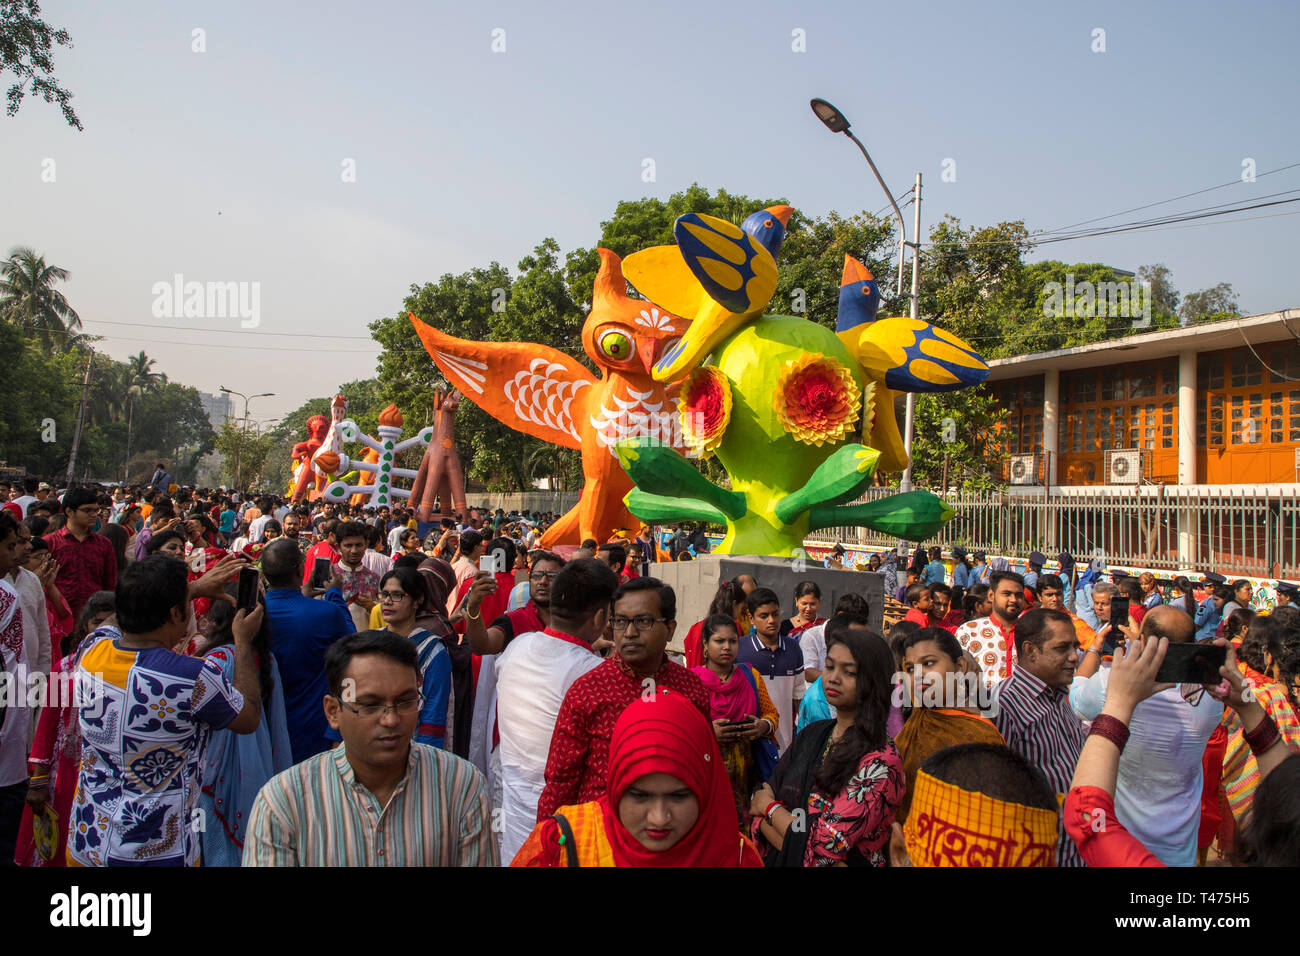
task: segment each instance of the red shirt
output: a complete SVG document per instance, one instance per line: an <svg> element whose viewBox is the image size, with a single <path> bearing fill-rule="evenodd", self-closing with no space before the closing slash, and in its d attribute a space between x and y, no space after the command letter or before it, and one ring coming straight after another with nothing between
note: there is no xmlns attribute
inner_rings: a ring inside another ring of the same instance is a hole
<svg viewBox="0 0 1300 956"><path fill-rule="evenodd" d="M903 620L917 623L921 628L925 628L935 626L927 613L916 608L910 608L904 616Z"/></svg>
<svg viewBox="0 0 1300 956"><path fill-rule="evenodd" d="M504 633L504 642L507 646L515 637L525 633L544 630L546 626L542 620L537 605L530 599L526 605L513 611L509 611L493 619L488 626L501 629Z"/></svg>
<svg viewBox="0 0 1300 956"><path fill-rule="evenodd" d="M326 541L320 541L310 547L307 551L304 558L304 571L302 584L306 587L311 581L316 557L328 557L333 565L338 563L342 556Z"/></svg>
<svg viewBox="0 0 1300 956"><path fill-rule="evenodd" d="M94 593L101 590L114 591L117 583L117 562L113 547L107 538L92 532L83 540L79 541L66 526L45 538L52 557L60 564L55 584L67 603L73 619L78 619L85 604Z"/></svg>
<svg viewBox="0 0 1300 956"><path fill-rule="evenodd" d="M614 656L577 679L567 691L557 718L545 771L545 787L538 803L538 821L550 818L560 807L594 801L606 792L608 752L614 726L625 708L646 693L642 681L619 657ZM708 693L698 676L666 658L654 679L656 692L678 693L684 696L707 717L709 713Z"/></svg>

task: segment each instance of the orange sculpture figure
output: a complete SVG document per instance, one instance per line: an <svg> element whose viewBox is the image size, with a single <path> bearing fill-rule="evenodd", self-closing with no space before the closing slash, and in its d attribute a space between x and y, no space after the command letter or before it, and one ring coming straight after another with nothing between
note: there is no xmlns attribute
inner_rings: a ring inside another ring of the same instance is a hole
<svg viewBox="0 0 1300 956"><path fill-rule="evenodd" d="M361 469L358 483L363 488L374 483L374 474L370 471ZM349 501L351 505L363 505L370 496L364 492L356 492ZM380 458L378 450L368 449L363 461L373 465L378 463Z"/></svg>
<svg viewBox="0 0 1300 956"><path fill-rule="evenodd" d="M448 336L410 314L411 321L436 366L465 396L500 421L528 435L581 452L585 482L578 505L557 521L541 539L540 547L579 543L587 537L605 542L617 528L639 526L622 501L633 485L619 464L613 446L629 438L647 438L681 449L680 421L670 387L653 379L651 372L656 362L687 331L688 321L626 293L620 257L608 249L598 249L601 263L594 285L591 311L581 331L584 350L602 372L598 378L577 360L553 348L540 344L466 341Z"/></svg>
<svg viewBox="0 0 1300 956"><path fill-rule="evenodd" d="M299 503L307 496L309 488L313 493L312 498L317 497L324 484L315 473L313 466L313 459L319 450L331 425L330 419L322 415L313 415L305 421L308 432L308 439L295 445L291 451L294 479L290 497L294 503Z"/></svg>
<svg viewBox="0 0 1300 956"><path fill-rule="evenodd" d="M434 434L424 454L417 477L412 487L410 500L416 503L416 517L418 521L427 522L433 519L435 496L439 502L441 515L450 517L457 512L465 514L468 509L462 465L454 443L454 415L462 397L459 391L453 390L447 393L440 389L435 391L434 407L435 411Z"/></svg>

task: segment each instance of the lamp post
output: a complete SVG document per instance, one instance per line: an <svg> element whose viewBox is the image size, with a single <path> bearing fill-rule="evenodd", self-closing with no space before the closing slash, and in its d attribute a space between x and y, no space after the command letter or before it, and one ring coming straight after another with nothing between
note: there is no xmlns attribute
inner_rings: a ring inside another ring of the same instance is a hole
<svg viewBox="0 0 1300 956"><path fill-rule="evenodd" d="M914 209L913 242L908 243L906 233L906 224L899 207L864 145L851 131L848 119L835 107L826 100L815 98L810 101L811 108L820 121L833 133L844 133L858 146L899 219L901 236L897 284L897 294L901 294L905 248L912 247L912 278L910 296L910 315L912 319L919 319L919 243L921 184L921 173L916 174L913 197ZM908 457L908 464L900 480L900 492L912 491L912 475L911 456L914 414L914 393L908 392L905 399L904 447Z"/></svg>
<svg viewBox="0 0 1300 956"><path fill-rule="evenodd" d="M248 406L251 399L262 397L271 397L276 393L261 393L249 396L239 392L221 386L218 391L230 395L237 395L244 399L244 403L243 428L240 430L246 435L248 424ZM236 485L242 492L242 488L240 480L241 476L241 464L239 455L237 453L236 460Z"/></svg>

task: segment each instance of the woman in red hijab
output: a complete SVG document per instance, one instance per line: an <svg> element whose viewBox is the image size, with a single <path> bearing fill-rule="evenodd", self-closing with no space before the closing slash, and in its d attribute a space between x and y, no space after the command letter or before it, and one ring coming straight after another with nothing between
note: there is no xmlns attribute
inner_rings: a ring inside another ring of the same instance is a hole
<svg viewBox="0 0 1300 956"><path fill-rule="evenodd" d="M592 803L561 807L553 817L538 824L515 858L511 866L762 866L761 859L751 841L738 831L730 784L716 739L707 720L687 699L662 689L655 696L631 703L617 721L610 743L607 793Z"/></svg>

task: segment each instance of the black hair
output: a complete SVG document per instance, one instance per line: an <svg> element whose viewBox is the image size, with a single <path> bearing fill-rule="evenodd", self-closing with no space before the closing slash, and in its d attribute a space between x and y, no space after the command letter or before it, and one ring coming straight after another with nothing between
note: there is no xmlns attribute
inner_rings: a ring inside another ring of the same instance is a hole
<svg viewBox="0 0 1300 956"><path fill-rule="evenodd" d="M985 743L970 743L947 747L933 754L922 763L920 770L940 781L966 791L981 793L994 799L1058 813L1059 809L1055 794L1042 771L1005 746Z"/></svg>
<svg viewBox="0 0 1300 956"><path fill-rule="evenodd" d="M906 603L913 607L924 593L931 591L931 585L918 582L907 587L905 594Z"/></svg>
<svg viewBox="0 0 1300 956"><path fill-rule="evenodd" d="M1267 775L1258 785L1253 796L1249 815L1239 830L1236 843L1236 863L1247 866L1281 866L1294 867L1300 864L1300 755L1293 753Z"/></svg>
<svg viewBox="0 0 1300 956"><path fill-rule="evenodd" d="M774 604L780 607L780 601L776 592L769 588L763 587L756 587L746 598L747 607L751 614L755 614L759 607L770 604Z"/></svg>
<svg viewBox="0 0 1300 956"><path fill-rule="evenodd" d="M35 554L44 551L48 550L48 544L43 537L33 535L30 541L31 554Z"/></svg>
<svg viewBox="0 0 1300 956"><path fill-rule="evenodd" d="M544 550L536 550L531 553L530 558L530 568L535 568L539 563L546 562L550 562L562 566L566 563L564 558L553 552Z"/></svg>
<svg viewBox="0 0 1300 956"><path fill-rule="evenodd" d="M403 568L409 568L418 569L419 565L428 559L422 554L401 554L392 559L392 569Z"/></svg>
<svg viewBox="0 0 1300 956"><path fill-rule="evenodd" d="M612 565L617 565L620 569L626 565L628 553L626 548L622 544L614 543L608 543L600 546L597 550L597 554L603 552L607 554Z"/></svg>
<svg viewBox="0 0 1300 956"><path fill-rule="evenodd" d="M1040 651L1049 637L1049 623L1053 622L1064 625L1073 634L1073 623L1068 614L1063 611L1036 606L1018 617L1014 626L1015 651L1022 655L1024 644L1032 644Z"/></svg>
<svg viewBox="0 0 1300 956"><path fill-rule="evenodd" d="M106 611L113 612L115 608L115 594L111 591L96 591L88 598L72 630L62 638L60 649L63 656L71 654L90 631L89 624L92 618Z"/></svg>
<svg viewBox="0 0 1300 956"><path fill-rule="evenodd" d="M733 619L736 604L745 602L745 595L740 585L733 581L723 581L720 585L711 602L708 611L708 616L723 615Z"/></svg>
<svg viewBox="0 0 1300 956"><path fill-rule="evenodd" d="M176 516L174 507L170 501L166 499L162 499L155 503L151 511L149 520L151 524L160 524L170 520Z"/></svg>
<svg viewBox="0 0 1300 956"><path fill-rule="evenodd" d="M885 725L889 716L895 665L888 646L882 637L870 629L867 620L861 615L834 616L826 625L825 634L827 650L840 643L848 649L857 667L855 709L853 723L826 755L813 781L822 793L832 796L844 789L867 753L881 750L889 740Z"/></svg>
<svg viewBox="0 0 1300 956"><path fill-rule="evenodd" d="M159 553L162 547L174 539L185 543L185 537L180 531L173 529L168 530L152 535L146 545L146 555L151 556Z"/></svg>
<svg viewBox="0 0 1300 956"><path fill-rule="evenodd" d="M325 656L325 668L330 694L337 698L342 695L344 675L353 657L368 654L379 654L411 669L415 677L415 683L418 688L421 682L416 645L410 639L386 630L366 630L339 638L330 645Z"/></svg>
<svg viewBox="0 0 1300 956"><path fill-rule="evenodd" d="M893 624L889 630L888 643L895 660L896 667L901 669L903 657L903 647L908 638L917 633L922 629L920 625L914 621L900 620Z"/></svg>
<svg viewBox="0 0 1300 956"><path fill-rule="evenodd" d="M796 602L801 598L811 594L820 601L822 595L819 587L814 581L806 580L798 583L795 588L794 593L794 598Z"/></svg>
<svg viewBox="0 0 1300 956"><path fill-rule="evenodd" d="M16 535L18 532L19 523L8 510L0 509L0 541L6 540L11 534Z"/></svg>
<svg viewBox="0 0 1300 956"><path fill-rule="evenodd" d="M943 582L935 582L928 585L929 589L933 595L938 594L942 594L951 597L953 589Z"/></svg>
<svg viewBox="0 0 1300 956"><path fill-rule="evenodd" d="M1294 707L1296 703L1294 689L1296 679L1300 674L1300 628L1285 619L1279 621L1271 620L1277 612L1266 616L1270 619L1268 628L1265 632L1268 644L1268 655L1278 672L1278 678Z"/></svg>
<svg viewBox="0 0 1300 956"><path fill-rule="evenodd" d="M860 595L854 592L846 592L837 599L834 609L833 614L853 614L865 617L869 614L869 603Z"/></svg>
<svg viewBox="0 0 1300 956"><path fill-rule="evenodd" d="M261 568L269 586L276 588L294 586L300 584L301 579L303 556L297 544L290 538L279 538L267 545L261 553Z"/></svg>
<svg viewBox="0 0 1300 956"><path fill-rule="evenodd" d="M21 522L28 528L34 538L43 536L48 528L49 524L49 519L46 515L30 514Z"/></svg>
<svg viewBox="0 0 1300 956"><path fill-rule="evenodd" d="M991 591L996 592L998 588L999 583L1004 580L1010 580L1023 587L1024 583L1024 579L1022 575L1009 571L996 571L991 573L989 580L989 587Z"/></svg>
<svg viewBox="0 0 1300 956"><path fill-rule="evenodd" d="M1254 616L1241 640L1236 652L1237 657L1255 670L1262 673L1267 670L1268 631L1270 626L1270 619L1277 611L1272 614L1264 616Z"/></svg>
<svg viewBox="0 0 1300 956"><path fill-rule="evenodd" d="M335 539L340 544L347 538L359 537L368 543L369 539L366 527L362 522L354 521L345 521L339 523L335 529Z"/></svg>
<svg viewBox="0 0 1300 956"><path fill-rule="evenodd" d="M507 537L498 537L490 541L487 548L487 553L495 556L498 552L503 555L503 562L500 566L503 572L512 572L517 556L517 549L515 543Z"/></svg>
<svg viewBox="0 0 1300 956"><path fill-rule="evenodd" d="M269 704L274 690L272 663L270 620L264 606L262 623L251 644L258 669L258 678L263 702ZM209 613L211 628L210 649L234 643L233 626L238 609L226 601L213 601Z"/></svg>
<svg viewBox="0 0 1300 956"><path fill-rule="evenodd" d="M939 650L947 656L956 664L965 658L960 644L952 633L943 628L935 627L918 628L916 631L907 635L901 643L901 651L905 656L906 650L920 643L932 641L938 645Z"/></svg>
<svg viewBox="0 0 1300 956"><path fill-rule="evenodd" d="M84 487L71 488L64 496L63 506L66 511L72 511L90 504L98 504L98 495L94 490Z"/></svg>
<svg viewBox="0 0 1300 956"><path fill-rule="evenodd" d="M660 614L668 621L675 620L676 612L676 596L672 587L653 577L640 577L623 583L618 587L613 596L612 603L616 603L624 597L630 594L642 591L653 590L658 592L660 608ZM552 597L552 606L554 606L554 597Z"/></svg>
<svg viewBox="0 0 1300 956"><path fill-rule="evenodd" d="M482 532L471 529L460 534L458 549L459 553L465 555L470 555L485 540Z"/></svg>
<svg viewBox="0 0 1300 956"><path fill-rule="evenodd" d="M129 538L129 533L124 526L110 523L104 526L99 533L105 537L112 544L116 559L118 570L126 566L125 551Z"/></svg>
<svg viewBox="0 0 1300 956"><path fill-rule="evenodd" d="M583 549L589 549L594 552L598 546L598 542L593 538L587 538L582 540L580 547Z"/></svg>
<svg viewBox="0 0 1300 956"><path fill-rule="evenodd" d="M381 590L388 580L393 579L397 581L403 592L414 599L417 612L423 605L428 595L428 591L423 578L417 568L408 563L403 565L395 566L380 578L379 586Z"/></svg>
<svg viewBox="0 0 1300 956"><path fill-rule="evenodd" d="M551 588L550 605L552 614L571 619L584 618L609 605L619 586L618 576L604 563L591 558L584 558L566 563L553 582Z"/></svg>
<svg viewBox="0 0 1300 956"><path fill-rule="evenodd" d="M723 628L729 628L738 633L738 629L735 619L729 614L711 614L703 623L701 631L701 646L707 645L712 635Z"/></svg>
<svg viewBox="0 0 1300 956"><path fill-rule="evenodd" d="M1230 641L1247 631L1256 615L1252 609L1239 607L1233 610L1224 621L1222 635Z"/></svg>
<svg viewBox="0 0 1300 956"><path fill-rule="evenodd" d="M1143 596L1138 578L1128 577L1121 580L1118 585L1121 594L1127 596L1130 602L1141 605L1143 601Z"/></svg>
<svg viewBox="0 0 1300 956"><path fill-rule="evenodd" d="M1234 593L1244 587L1250 587L1250 582L1246 579L1237 579L1231 582L1231 588Z"/></svg>
<svg viewBox="0 0 1300 956"><path fill-rule="evenodd" d="M169 621L172 610L180 607L184 613L188 601L187 568L182 561L156 553L130 565L119 575L115 595L115 613L123 633L144 634L157 630Z"/></svg>
<svg viewBox="0 0 1300 956"><path fill-rule="evenodd" d="M1064 584L1060 576L1053 574L1046 574L1039 577L1038 582L1037 591L1040 592L1046 589L1056 590L1064 592L1065 589Z"/></svg>
<svg viewBox="0 0 1300 956"><path fill-rule="evenodd" d="M963 597L963 610L968 620L973 619L979 606L989 599L989 585L981 583L976 583L968 586Z"/></svg>

